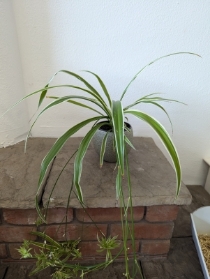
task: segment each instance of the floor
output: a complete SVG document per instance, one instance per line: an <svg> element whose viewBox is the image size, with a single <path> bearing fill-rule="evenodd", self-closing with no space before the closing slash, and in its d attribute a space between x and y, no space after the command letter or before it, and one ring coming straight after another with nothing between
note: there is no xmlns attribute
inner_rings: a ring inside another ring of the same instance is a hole
<svg viewBox="0 0 210 279"><path fill-rule="evenodd" d="M202 206L210 205L210 195L200 186L187 186L193 197L193 201L191 205L187 206L181 206L176 223L171 244L171 248L167 260L157 260L143 261L140 263L145 279L204 279L198 258L192 238L191 229L190 213ZM30 264L24 264L4 264L0 266L0 279L53 279L50 275L50 270L46 270L35 276L29 277L29 273L34 267ZM122 263L117 263L102 271L89 275L84 279L94 279L98 278L109 279L117 279L126 278L123 276L124 268ZM135 277L141 279L141 275Z"/></svg>

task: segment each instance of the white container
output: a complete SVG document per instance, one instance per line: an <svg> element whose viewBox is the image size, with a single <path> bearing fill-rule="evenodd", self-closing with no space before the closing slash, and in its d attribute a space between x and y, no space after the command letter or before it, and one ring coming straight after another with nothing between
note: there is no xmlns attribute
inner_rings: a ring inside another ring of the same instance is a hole
<svg viewBox="0 0 210 279"><path fill-rule="evenodd" d="M205 157L207 158L204 158L205 163L208 165L208 173L206 179L205 185L205 189L210 195L210 157Z"/></svg>
<svg viewBox="0 0 210 279"><path fill-rule="evenodd" d="M202 207L191 213L192 227L192 233L194 242L196 247L200 262L203 271L204 277L206 279L210 279L210 275L209 275L205 261L201 248L200 243L198 237L198 235L202 234L206 234L210 235L210 206L205 206L207 207Z"/></svg>

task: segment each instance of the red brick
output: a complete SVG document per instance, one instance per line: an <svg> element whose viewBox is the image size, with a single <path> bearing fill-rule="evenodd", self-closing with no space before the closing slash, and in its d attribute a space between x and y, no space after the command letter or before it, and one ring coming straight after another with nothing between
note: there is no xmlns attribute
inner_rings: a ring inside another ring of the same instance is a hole
<svg viewBox="0 0 210 279"><path fill-rule="evenodd" d="M4 244L0 244L0 258L7 258L7 256L6 245Z"/></svg>
<svg viewBox="0 0 210 279"><path fill-rule="evenodd" d="M49 208L47 214L47 222L48 224L57 223L65 223L66 221L66 208ZM73 209L71 208L70 207L67 211L67 222L71 222L73 219Z"/></svg>
<svg viewBox="0 0 210 279"><path fill-rule="evenodd" d="M127 243L127 254L129 255L133 254L133 251L132 242L128 240ZM123 241L120 241L120 246L113 250L112 254L115 255L117 255L123 247ZM137 253L139 250L139 241L135 241L134 251ZM124 255L124 248L121 253L120 254L120 255Z"/></svg>
<svg viewBox="0 0 210 279"><path fill-rule="evenodd" d="M176 205L159 205L157 206L150 206L146 208L146 214L145 219L150 222L164 222L176 220L178 212L178 206Z"/></svg>
<svg viewBox="0 0 210 279"><path fill-rule="evenodd" d="M16 250L19 249L22 244L23 243L17 243L19 244L15 243L17 244L9 244L9 249L11 258L16 259L20 259L21 257L20 253Z"/></svg>
<svg viewBox="0 0 210 279"><path fill-rule="evenodd" d="M88 225L76 224L67 224L67 229L65 225L59 225L61 226L55 225L51 225L41 228L44 229L45 227L45 233L54 239L60 241L70 240L74 240L79 238L82 240L97 240L97 233L100 237L100 229L106 236L107 226L108 225L102 224L96 226L92 224ZM66 230L66 236L65 233L65 228Z"/></svg>
<svg viewBox="0 0 210 279"><path fill-rule="evenodd" d="M3 215L4 221L10 224L27 225L35 224L37 220L38 216L36 209L3 209ZM47 223L51 224L52 223L60 223L65 222L66 209L64 208L50 208L49 210L48 208L47 219ZM67 222L71 222L73 219L73 211L70 207L67 212Z"/></svg>
<svg viewBox="0 0 210 279"><path fill-rule="evenodd" d="M11 258L16 259L21 259L21 256L17 249L19 249L22 244L23 243L13 243L11 244L10 242L9 246L9 250ZM33 256L34 252L38 253L39 252L39 248L35 246L31 245L30 248L31 248L30 252Z"/></svg>
<svg viewBox="0 0 210 279"><path fill-rule="evenodd" d="M4 221L10 224L27 225L31 225L36 223L38 215L35 209L3 209L3 217Z"/></svg>
<svg viewBox="0 0 210 279"><path fill-rule="evenodd" d="M98 247L98 242L94 241L84 242L84 241L79 243L78 247L80 250L82 254L82 257L87 257L92 256L103 257L107 254L104 252L98 252L99 249L100 251L99 245Z"/></svg>
<svg viewBox="0 0 210 279"><path fill-rule="evenodd" d="M29 233L32 231L36 231L36 227L27 226L0 226L0 241L7 242L22 242L24 239L29 240L35 240L36 238L37 237Z"/></svg>
<svg viewBox="0 0 210 279"><path fill-rule="evenodd" d="M137 223L134 225L134 229L135 239L170 239L172 235L174 225L172 222L164 223L159 223L153 224L142 221L143 222ZM117 224L112 224L111 227L111 235L113 236L118 235L118 239L122 239L122 230L121 225Z"/></svg>
<svg viewBox="0 0 210 279"><path fill-rule="evenodd" d="M79 221L84 222L92 222L91 217L92 218L94 222L110 222L121 221L121 209L119 208L90 208L86 209L77 209L76 212L76 216ZM143 218L144 212L144 207L140 206L141 207L134 207L133 210L133 217L134 221L139 221ZM130 214L128 214L128 219L130 220L131 218ZM89 217L90 214L91 218Z"/></svg>
<svg viewBox="0 0 210 279"><path fill-rule="evenodd" d="M168 253L169 252L170 244L170 240L142 240L141 243L141 250L140 250L142 255L163 255Z"/></svg>

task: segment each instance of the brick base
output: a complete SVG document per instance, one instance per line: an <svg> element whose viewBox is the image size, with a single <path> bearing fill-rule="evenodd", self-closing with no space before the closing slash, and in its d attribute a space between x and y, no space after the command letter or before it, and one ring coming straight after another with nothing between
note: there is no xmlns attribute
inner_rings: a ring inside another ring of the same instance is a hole
<svg viewBox="0 0 210 279"><path fill-rule="evenodd" d="M100 231L107 236L113 236L118 235L118 239L121 240L122 236L120 216L120 209L116 208L91 208L87 209L88 215L81 209L69 209L67 212L67 229L65 235L65 227L63 223L63 219L66 214L66 208L55 208L49 209L47 218L48 224L44 226L36 226L37 214L35 209L1 209L0 218L0 255L1 261L18 261L20 256L17 250L24 239L33 240L37 240L36 236L30 234L31 231L44 231L56 240L61 241L80 238L81 240L79 247L83 257L81 261L94 260L102 260L106 256L102 253L96 252L99 248L97 244L97 233L100 237ZM174 205L165 205L161 206L135 207L134 214L135 248L138 258L149 257L155 257L166 256L170 247L170 239L172 235L174 225L173 222L176 219L178 211L178 206ZM132 248L131 241L128 240L128 254L132 255ZM119 248L113 251L114 256L119 252ZM92 218L97 226L92 223L91 218Z"/></svg>

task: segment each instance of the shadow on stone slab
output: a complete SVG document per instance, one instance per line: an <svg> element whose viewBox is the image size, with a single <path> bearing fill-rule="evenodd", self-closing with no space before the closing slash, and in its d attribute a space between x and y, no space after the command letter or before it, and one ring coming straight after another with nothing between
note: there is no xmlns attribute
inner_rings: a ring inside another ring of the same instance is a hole
<svg viewBox="0 0 210 279"><path fill-rule="evenodd" d="M163 260L143 261L142 264L143 271L146 279L204 279L204 277L200 265L196 250L193 241L191 237L187 238L176 238L172 239L171 244L171 248L167 260Z"/></svg>
<svg viewBox="0 0 210 279"><path fill-rule="evenodd" d="M177 218L175 222L174 232L173 233L173 237L185 237L192 236L191 226L191 222L190 213L194 212L197 209L203 206L210 206L210 196L203 186L187 186L192 196L192 203L189 205L184 206L180 206Z"/></svg>

